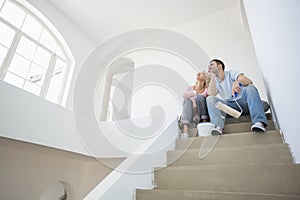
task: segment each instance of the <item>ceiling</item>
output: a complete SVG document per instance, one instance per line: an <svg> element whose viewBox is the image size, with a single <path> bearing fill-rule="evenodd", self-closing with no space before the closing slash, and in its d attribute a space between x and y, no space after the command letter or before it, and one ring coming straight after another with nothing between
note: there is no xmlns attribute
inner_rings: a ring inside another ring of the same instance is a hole
<svg viewBox="0 0 300 200"><path fill-rule="evenodd" d="M84 32L93 42L98 43L118 33L134 29L145 27L170 28L197 18L206 16L212 13L238 3L238 0L108 0L48 0L51 4L59 10L76 26Z"/></svg>

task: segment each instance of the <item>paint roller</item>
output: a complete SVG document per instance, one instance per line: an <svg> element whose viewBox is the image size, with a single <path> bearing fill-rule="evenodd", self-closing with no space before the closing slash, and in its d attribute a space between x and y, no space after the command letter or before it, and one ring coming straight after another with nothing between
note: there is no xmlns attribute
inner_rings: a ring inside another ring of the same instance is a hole
<svg viewBox="0 0 300 200"><path fill-rule="evenodd" d="M228 106L227 105L220 102L217 102L215 106L220 110L230 115L235 118L239 118L242 113L243 112L238 112L238 111Z"/></svg>
<svg viewBox="0 0 300 200"><path fill-rule="evenodd" d="M233 98L235 102L241 111L240 112L230 107L225 104L224 104L221 102L217 102L215 106L220 110L230 115L235 118L239 118L241 115L243 111L243 110L236 100L236 98L238 94L236 91ZM239 83L239 86L242 87L242 85L243 84Z"/></svg>

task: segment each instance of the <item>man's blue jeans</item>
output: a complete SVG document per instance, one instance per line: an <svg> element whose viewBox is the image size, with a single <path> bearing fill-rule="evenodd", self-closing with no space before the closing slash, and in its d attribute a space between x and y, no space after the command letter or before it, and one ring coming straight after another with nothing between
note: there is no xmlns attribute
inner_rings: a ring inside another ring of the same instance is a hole
<svg viewBox="0 0 300 200"><path fill-rule="evenodd" d="M266 127L268 123L265 113L257 88L254 85L250 84L249 85L242 88L242 97L238 100L237 101L241 107L242 107L243 111L242 115L249 115L250 113L252 124L253 124L257 122L261 122L265 124ZM221 102L225 104L238 111L240 111L239 107L238 106L235 101L226 101L222 100L215 96L208 96L206 100L207 100L207 103L208 111L211 123L212 123L217 127L225 128L224 127L224 122L222 119L221 115L221 111L217 108L216 109L215 105L217 102Z"/></svg>

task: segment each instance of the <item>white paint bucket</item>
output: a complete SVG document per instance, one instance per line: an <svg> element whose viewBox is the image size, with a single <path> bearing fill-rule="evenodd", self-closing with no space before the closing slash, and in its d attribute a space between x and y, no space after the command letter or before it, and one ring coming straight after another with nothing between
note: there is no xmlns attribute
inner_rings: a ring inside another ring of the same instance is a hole
<svg viewBox="0 0 300 200"><path fill-rule="evenodd" d="M202 122L204 123L199 123L197 126L198 133L199 137L204 136L212 135L211 134L211 129L215 128L215 125L209 122Z"/></svg>

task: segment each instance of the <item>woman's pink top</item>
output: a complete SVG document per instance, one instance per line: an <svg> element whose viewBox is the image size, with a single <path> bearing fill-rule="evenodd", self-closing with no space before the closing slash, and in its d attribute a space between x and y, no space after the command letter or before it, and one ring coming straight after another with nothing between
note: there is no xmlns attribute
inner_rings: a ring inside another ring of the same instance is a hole
<svg viewBox="0 0 300 200"><path fill-rule="evenodd" d="M184 99L190 98L193 102L194 103L196 104L196 92L197 91L193 90L193 86L189 86L185 93L183 95ZM208 96L207 87L201 94L205 96L206 97Z"/></svg>

